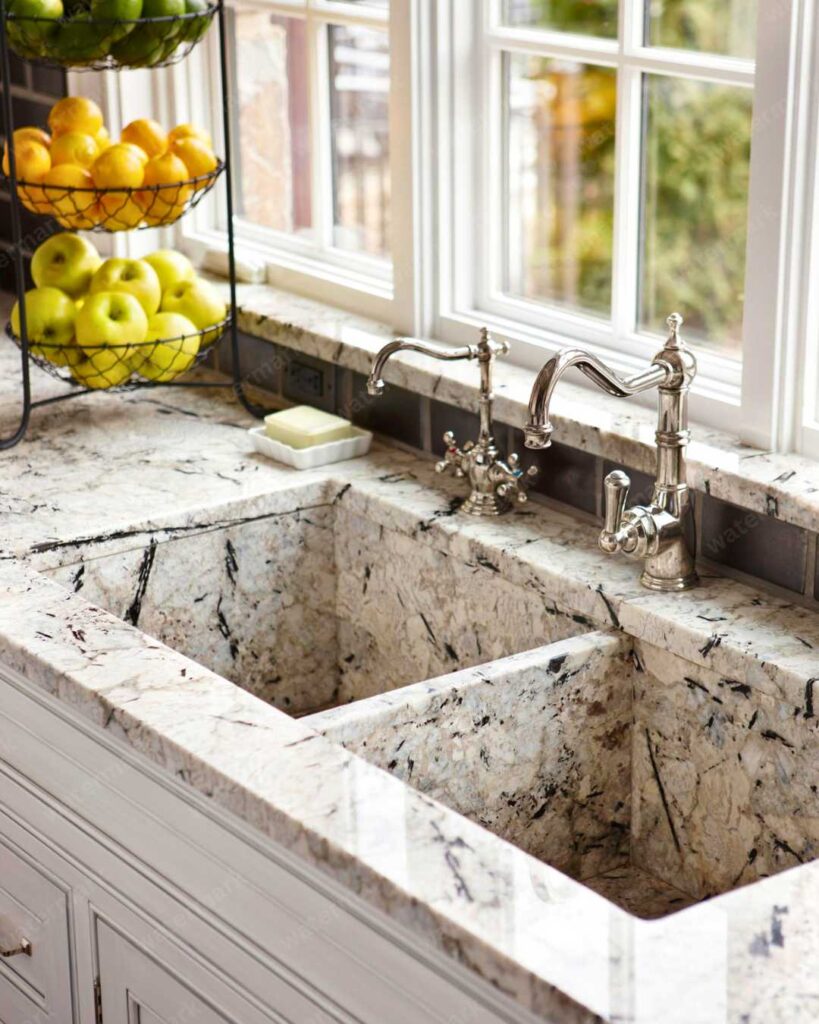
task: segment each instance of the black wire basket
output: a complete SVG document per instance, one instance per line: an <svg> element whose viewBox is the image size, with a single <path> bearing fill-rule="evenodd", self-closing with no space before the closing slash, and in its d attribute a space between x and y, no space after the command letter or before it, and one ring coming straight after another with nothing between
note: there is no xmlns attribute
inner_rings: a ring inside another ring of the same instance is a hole
<svg viewBox="0 0 819 1024"><path fill-rule="evenodd" d="M185 13L157 17L115 18L100 17L94 13L96 0L80 0L64 4L69 15L58 18L31 17L10 13L6 15L6 29L9 46L17 55L31 62L43 65L93 71L123 68L154 68L168 66L184 59L207 31L218 9L218 4L199 0L188 0L187 7L196 6Z"/></svg>
<svg viewBox="0 0 819 1024"><path fill-rule="evenodd" d="M191 334L165 339L126 344L98 345L59 344L29 341L28 353L31 362L59 381L89 390L126 391L141 387L172 382L202 362L219 341L230 324L230 316L218 323ZM6 335L22 350L22 339L14 333L11 323L6 324Z"/></svg>
<svg viewBox="0 0 819 1024"><path fill-rule="evenodd" d="M80 187L17 181L17 193L23 205L31 212L54 218L62 227L72 230L103 232L129 231L170 225L196 206L214 185L224 169L224 162L218 159L217 166L211 172L171 184L144 185L139 187L109 188Z"/></svg>

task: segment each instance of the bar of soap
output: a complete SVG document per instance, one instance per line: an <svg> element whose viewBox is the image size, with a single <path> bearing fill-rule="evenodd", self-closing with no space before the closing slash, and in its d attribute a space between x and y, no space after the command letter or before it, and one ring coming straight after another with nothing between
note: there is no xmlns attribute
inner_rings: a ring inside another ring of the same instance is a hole
<svg viewBox="0 0 819 1024"><path fill-rule="evenodd" d="M269 415L265 419L265 432L267 436L294 449L303 449L349 438L353 432L352 424L343 418L309 406L298 406Z"/></svg>

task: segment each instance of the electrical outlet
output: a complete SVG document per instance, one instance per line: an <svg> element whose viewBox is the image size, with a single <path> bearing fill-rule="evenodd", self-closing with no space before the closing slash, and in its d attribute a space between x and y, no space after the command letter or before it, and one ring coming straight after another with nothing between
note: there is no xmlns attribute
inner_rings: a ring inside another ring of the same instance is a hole
<svg viewBox="0 0 819 1024"><path fill-rule="evenodd" d="M283 395L292 402L308 404L331 412L335 412L335 367L320 360L314 360L309 357L300 356L289 358L286 365L283 384Z"/></svg>

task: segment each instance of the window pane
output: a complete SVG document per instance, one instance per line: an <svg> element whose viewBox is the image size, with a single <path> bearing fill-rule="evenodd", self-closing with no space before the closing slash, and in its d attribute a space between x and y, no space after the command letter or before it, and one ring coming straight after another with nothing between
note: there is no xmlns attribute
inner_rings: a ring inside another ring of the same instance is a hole
<svg viewBox="0 0 819 1024"><path fill-rule="evenodd" d="M386 258L390 252L389 92L389 54L387 33L353 26L330 26L332 148L334 208L334 244L339 248Z"/></svg>
<svg viewBox="0 0 819 1024"><path fill-rule="evenodd" d="M616 81L615 71L563 60L507 54L505 81L507 108L507 255L506 288L512 294L605 315L610 313L611 293Z"/></svg>
<svg viewBox="0 0 819 1024"><path fill-rule="evenodd" d="M503 18L506 25L536 27L568 32L615 37L618 31L618 0L503 0Z"/></svg>
<svg viewBox="0 0 819 1024"><path fill-rule="evenodd" d="M647 0L647 41L649 45L695 50L752 59L755 54L757 7L757 0L651 0Z"/></svg>
<svg viewBox="0 0 819 1024"><path fill-rule="evenodd" d="M647 131L644 154L640 328L660 332L670 311L679 310L685 317L687 334L726 354L739 356L741 340L752 105L751 89L647 75L645 85Z"/></svg>
<svg viewBox="0 0 819 1024"><path fill-rule="evenodd" d="M252 223L282 231L305 235L311 235L311 167L308 114L307 52L304 20L271 15L262 9L240 5L231 8L235 41L235 95L238 108L238 138L236 148L238 214Z"/></svg>

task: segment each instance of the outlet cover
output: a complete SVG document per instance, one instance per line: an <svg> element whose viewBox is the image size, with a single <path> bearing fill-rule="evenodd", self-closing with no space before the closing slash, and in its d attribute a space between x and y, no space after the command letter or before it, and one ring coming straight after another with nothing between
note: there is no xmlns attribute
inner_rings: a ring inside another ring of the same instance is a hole
<svg viewBox="0 0 819 1024"><path fill-rule="evenodd" d="M331 412L335 412L336 401L335 390L335 367L331 364L299 354L287 357L283 383L283 394L288 400L300 404L307 404Z"/></svg>

